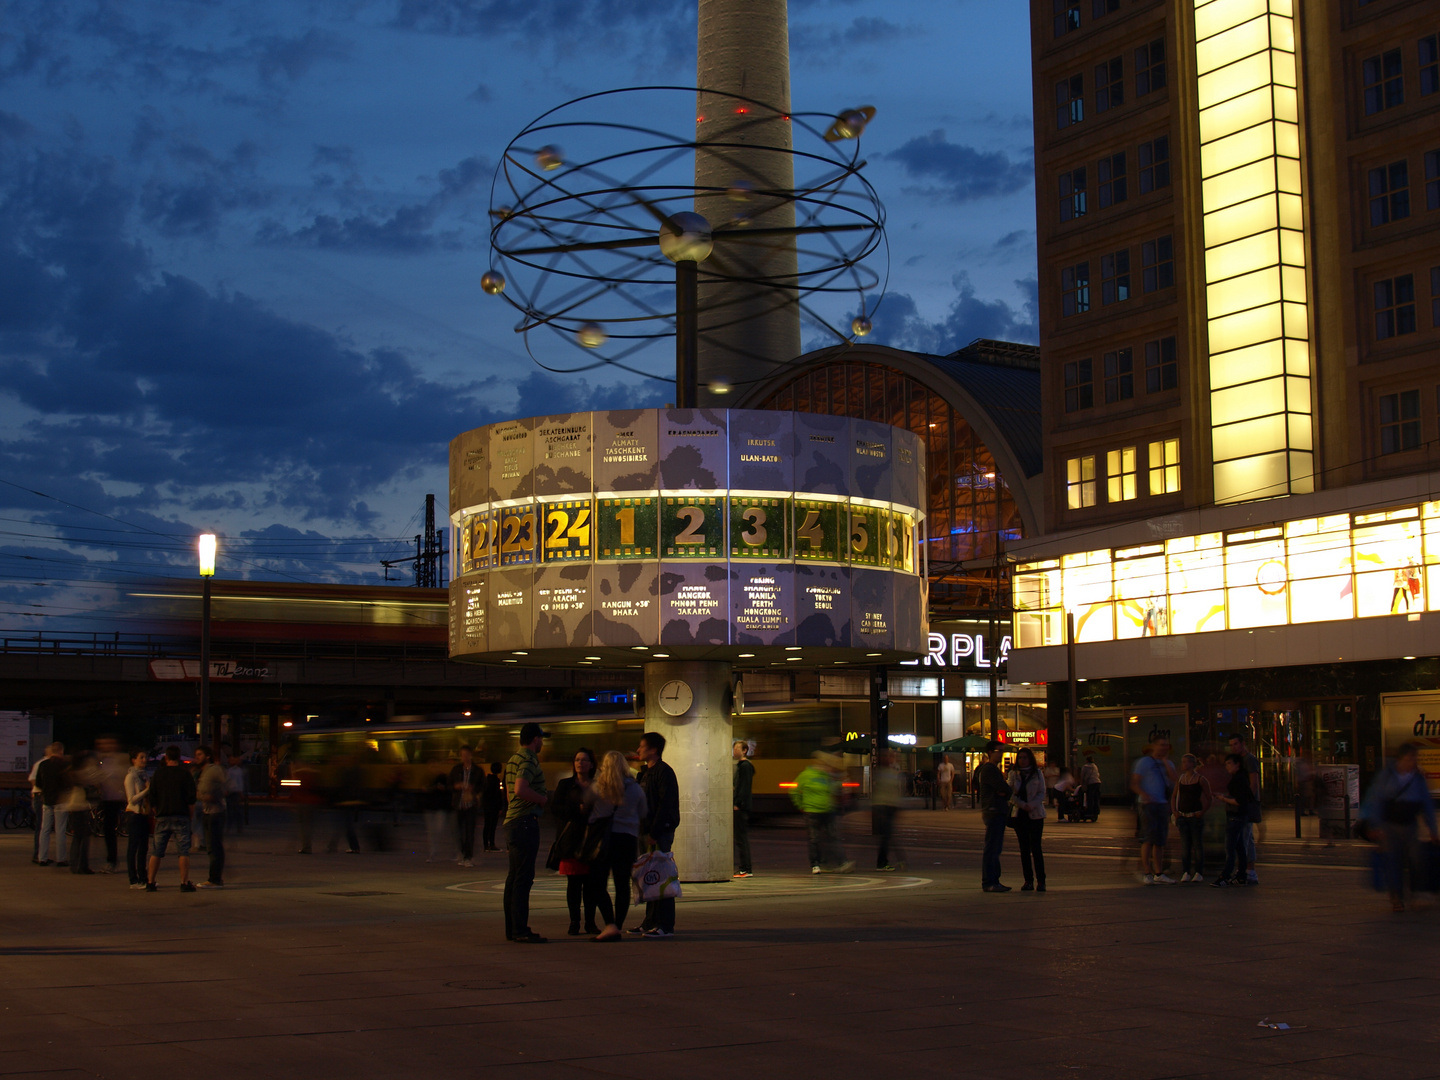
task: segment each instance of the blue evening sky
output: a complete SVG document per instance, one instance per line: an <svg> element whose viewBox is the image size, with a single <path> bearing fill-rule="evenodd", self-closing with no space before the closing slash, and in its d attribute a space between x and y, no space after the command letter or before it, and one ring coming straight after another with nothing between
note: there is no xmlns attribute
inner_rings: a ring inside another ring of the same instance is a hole
<svg viewBox="0 0 1440 1080"><path fill-rule="evenodd" d="M513 334L514 311L480 294L493 164L511 137L540 112L576 95L627 84L694 84L694 0L249 0L0 0L0 589L0 624L46 626L57 616L101 617L106 593L76 579L135 580L137 574L190 571L189 538L206 528L225 536L222 574L374 581L381 555L402 553L425 492L446 493L446 444L454 433L494 419L614 403L662 404L666 390L617 373L555 379L532 365ZM794 110L832 111L866 102L879 109L863 147L889 216L890 284L872 341L947 352L980 335L1035 341L1033 192L1026 4L969 0L798 0L790 6Z"/></svg>

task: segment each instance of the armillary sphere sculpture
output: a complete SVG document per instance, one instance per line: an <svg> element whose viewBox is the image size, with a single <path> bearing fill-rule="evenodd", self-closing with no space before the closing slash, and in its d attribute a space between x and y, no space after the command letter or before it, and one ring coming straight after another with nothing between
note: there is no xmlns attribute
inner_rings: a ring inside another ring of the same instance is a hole
<svg viewBox="0 0 1440 1080"><path fill-rule="evenodd" d="M555 372L580 372L608 365L667 382L671 375L645 364L644 349L674 335L676 407L695 406L697 355L713 333L755 317L757 292L770 312L789 310L842 343L869 333L884 279L863 262L885 244L883 206L862 172L859 137L875 112L870 106L835 114L786 114L747 97L693 88L656 86L588 94L546 112L517 135L505 150L492 191L491 268L482 278L483 291L506 300L521 314L516 328L538 365ZM699 115L694 138L669 134L640 119L700 101L706 109L726 108L723 125L707 125ZM543 328L586 352L577 364L537 355L529 335ZM835 296L852 296L849 322L836 316ZM750 357L773 366L793 360L793 356ZM775 138L776 122L788 125L789 138ZM730 386L711 382L710 393L726 393ZM794 177L790 185L775 186L775 176ZM724 182L698 181L719 174Z"/></svg>

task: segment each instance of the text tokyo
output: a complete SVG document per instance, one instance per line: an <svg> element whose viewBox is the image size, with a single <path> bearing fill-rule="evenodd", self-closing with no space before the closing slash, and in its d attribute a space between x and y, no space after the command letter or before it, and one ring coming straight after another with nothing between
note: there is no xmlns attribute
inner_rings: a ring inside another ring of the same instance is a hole
<svg viewBox="0 0 1440 1080"><path fill-rule="evenodd" d="M991 658L987 654L988 645L985 634L955 633L948 635L933 632L928 635L927 654L921 660L901 661L906 666L918 665L957 668L963 667L988 670L992 667ZM1011 636L1007 634L1000 638L998 652L998 668L1006 665L1012 642Z"/></svg>

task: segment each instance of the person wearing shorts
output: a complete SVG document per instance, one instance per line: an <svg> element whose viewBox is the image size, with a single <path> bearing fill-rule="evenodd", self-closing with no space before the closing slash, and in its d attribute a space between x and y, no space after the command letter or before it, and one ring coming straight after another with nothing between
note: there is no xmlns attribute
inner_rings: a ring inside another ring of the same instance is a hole
<svg viewBox="0 0 1440 1080"><path fill-rule="evenodd" d="M156 878L161 861L167 852L170 840L174 838L179 864L182 892L196 892L196 887L189 879L189 856L191 841L190 813L196 801L196 786L193 775L182 765L179 747L167 747L163 761L151 780L149 798L155 813L155 827L151 840L151 848L145 892L157 892Z"/></svg>
<svg viewBox="0 0 1440 1080"><path fill-rule="evenodd" d="M1141 867L1144 884L1174 884L1174 880L1162 871L1170 823L1170 796L1176 780L1174 766L1169 760L1170 742L1162 738L1155 741L1137 761L1131 776L1131 789L1137 795L1142 830Z"/></svg>

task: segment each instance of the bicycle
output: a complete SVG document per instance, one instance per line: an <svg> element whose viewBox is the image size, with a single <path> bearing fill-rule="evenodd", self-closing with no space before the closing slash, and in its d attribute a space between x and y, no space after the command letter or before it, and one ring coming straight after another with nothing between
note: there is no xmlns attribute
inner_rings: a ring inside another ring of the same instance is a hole
<svg viewBox="0 0 1440 1080"><path fill-rule="evenodd" d="M35 816L31 805L28 801L22 802L16 801L6 810L0 822L6 830L23 829L34 831L36 824Z"/></svg>

